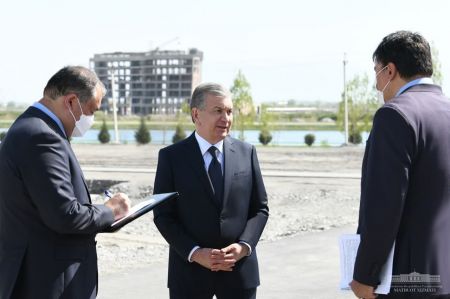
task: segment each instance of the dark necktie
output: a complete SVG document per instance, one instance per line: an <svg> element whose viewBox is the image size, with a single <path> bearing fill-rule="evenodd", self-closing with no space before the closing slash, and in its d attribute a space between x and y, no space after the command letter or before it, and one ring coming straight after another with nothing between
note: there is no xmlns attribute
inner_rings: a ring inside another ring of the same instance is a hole
<svg viewBox="0 0 450 299"><path fill-rule="evenodd" d="M215 146L211 146L208 150L212 157L212 160L209 166L208 171L209 176L214 189L214 196L216 201L220 208L222 205L223 181L222 171L221 169L221 165L217 158L216 153L218 150Z"/></svg>

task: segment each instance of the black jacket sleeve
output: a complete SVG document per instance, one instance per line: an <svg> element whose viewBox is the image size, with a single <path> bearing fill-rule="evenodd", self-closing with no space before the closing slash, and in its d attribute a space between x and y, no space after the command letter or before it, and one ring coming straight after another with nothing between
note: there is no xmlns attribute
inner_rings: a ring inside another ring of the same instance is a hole
<svg viewBox="0 0 450 299"><path fill-rule="evenodd" d="M31 136L27 147L20 147L20 149L25 148L26 153L21 153L20 172L23 177L26 192L30 192L29 196L36 207L41 218L46 225L53 230L62 233L83 233L85 234L96 233L112 223L114 219L111 209L103 205L82 204L77 200L71 180L72 175L83 175L80 173L71 173L69 165L78 161L70 161L66 146L63 139L57 135L49 133L42 133ZM87 190L83 192L78 192L85 194L88 198Z"/></svg>
<svg viewBox="0 0 450 299"><path fill-rule="evenodd" d="M360 283L375 286L380 283L379 274L394 243L399 227L404 207L404 202L407 192L414 154L416 150L414 130L403 115L392 107L384 107L378 110L374 118L373 127L369 139L363 164L359 226L358 231L361 237L361 242L358 250L354 270L354 279Z"/></svg>

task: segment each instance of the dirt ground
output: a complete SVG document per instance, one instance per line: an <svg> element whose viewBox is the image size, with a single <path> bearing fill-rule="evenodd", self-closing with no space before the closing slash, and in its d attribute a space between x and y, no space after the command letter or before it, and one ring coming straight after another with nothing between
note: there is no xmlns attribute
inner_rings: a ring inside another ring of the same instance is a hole
<svg viewBox="0 0 450 299"><path fill-rule="evenodd" d="M313 148L297 147L264 147L256 147L269 199L270 218L262 237L261 242L276 240L288 236L356 224L359 205L360 182L359 178L364 147ZM163 146L151 145L140 146L134 145L92 145L74 144L73 148L82 166L86 178L90 180L115 180L123 182L111 187L112 190L127 193L135 204L153 191L154 174L157 164L158 151ZM112 234L101 234L97 236L100 273L112 273L126 269L133 269L144 267L167 258L167 245L153 223L152 214L150 213L130 224L120 231ZM98 204L103 198L98 197ZM111 171L113 167L120 170Z"/></svg>

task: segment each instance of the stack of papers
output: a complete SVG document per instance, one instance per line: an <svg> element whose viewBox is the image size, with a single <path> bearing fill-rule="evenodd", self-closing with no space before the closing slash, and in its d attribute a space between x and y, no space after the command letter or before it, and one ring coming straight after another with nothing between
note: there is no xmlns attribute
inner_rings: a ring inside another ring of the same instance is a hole
<svg viewBox="0 0 450 299"><path fill-rule="evenodd" d="M345 234L340 237L339 241L340 253L340 270L341 274L340 287L343 290L350 290L349 284L353 279L353 274L354 266L358 249L360 242L360 235L356 234ZM393 258L394 254L395 242L388 256L388 258L381 271L380 276L380 280L381 282L375 290L375 293L380 294L389 294L392 278Z"/></svg>

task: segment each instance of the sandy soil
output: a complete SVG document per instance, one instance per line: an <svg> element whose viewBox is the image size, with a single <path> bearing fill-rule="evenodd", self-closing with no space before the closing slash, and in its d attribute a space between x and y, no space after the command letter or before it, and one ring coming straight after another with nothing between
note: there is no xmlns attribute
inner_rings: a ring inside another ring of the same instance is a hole
<svg viewBox="0 0 450 299"><path fill-rule="evenodd" d="M279 147L257 147L262 172L277 171L291 173L292 177L265 175L264 178L269 198L270 217L260 242L278 239L297 234L301 234L313 231L321 231L356 223L359 204L359 177L363 153L363 147L317 148ZM124 181L110 188L114 191L120 191L128 194L135 204L151 193L157 161L157 155L161 146L151 145L142 146L130 145L90 145L74 144L74 150L83 168L88 170L84 172L87 179ZM157 231L150 213L133 222L117 233L111 234L101 234L97 236L100 273L108 273L141 267L146 267L153 263L167 258L167 244ZM116 167L144 169L146 173L108 172L93 170L93 167ZM316 178L304 174L309 173L328 173L332 178ZM346 174L355 178L346 178ZM97 198L99 204L103 198Z"/></svg>

